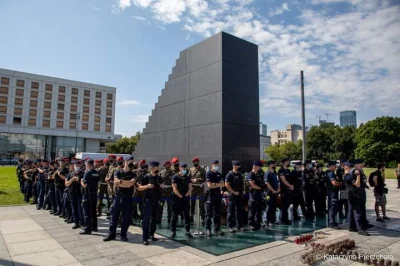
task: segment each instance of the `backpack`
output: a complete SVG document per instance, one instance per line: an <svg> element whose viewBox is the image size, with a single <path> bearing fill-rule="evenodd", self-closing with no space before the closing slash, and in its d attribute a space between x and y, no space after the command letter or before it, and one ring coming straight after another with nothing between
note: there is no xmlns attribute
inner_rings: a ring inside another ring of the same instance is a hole
<svg viewBox="0 0 400 266"><path fill-rule="evenodd" d="M371 187L375 187L374 177L376 173L377 172L373 172L371 173L370 174L368 180L368 182Z"/></svg>

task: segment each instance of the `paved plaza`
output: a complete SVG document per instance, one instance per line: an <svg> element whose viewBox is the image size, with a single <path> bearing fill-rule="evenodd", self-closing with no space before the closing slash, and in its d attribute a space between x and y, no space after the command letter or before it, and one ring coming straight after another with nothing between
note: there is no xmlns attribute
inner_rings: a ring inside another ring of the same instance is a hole
<svg viewBox="0 0 400 266"><path fill-rule="evenodd" d="M217 256L199 250L161 236L159 241L151 243L148 247L141 244L141 229L132 225L129 229L128 242L115 241L107 242L102 241L108 230L108 222L103 217L99 218L99 232L88 236L78 234L78 230L71 230L72 225L64 223L60 218L50 215L45 210L37 211L34 206L0 207L0 265L47 265L51 266L60 265L76 266L82 265L194 265L300 265L299 256L305 252L304 246L293 244L295 236L246 249ZM323 238L318 240L318 243L332 242L347 238L354 239L360 253L393 255L395 260L400 261L400 190L395 189L395 180L388 180L389 193L388 197L387 214L392 220L384 224L375 222L374 213L372 209L374 200L372 192L368 190L368 210L369 220L376 226L369 230L372 236L366 237L344 230L331 230L327 228L323 229ZM335 261L323 261L318 265L359 265L351 261L337 260Z"/></svg>

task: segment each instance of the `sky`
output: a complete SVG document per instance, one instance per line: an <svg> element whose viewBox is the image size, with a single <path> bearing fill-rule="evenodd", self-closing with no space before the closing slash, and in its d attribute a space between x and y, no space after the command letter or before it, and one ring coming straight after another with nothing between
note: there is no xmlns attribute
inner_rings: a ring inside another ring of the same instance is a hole
<svg viewBox="0 0 400 266"><path fill-rule="evenodd" d="M117 87L115 133L130 136L142 130L181 51L218 32L224 31L252 42L259 46L260 121L268 125L268 131L284 128L286 124L301 123L300 82L300 70L304 71L305 81L306 125L317 124L320 117L331 122L339 123L339 111L356 109L358 124L382 116L400 116L400 0L293 0L289 1L265 0L72 0L65 1L41 0L30 1L13 0L0 0L0 68L3 68Z"/></svg>

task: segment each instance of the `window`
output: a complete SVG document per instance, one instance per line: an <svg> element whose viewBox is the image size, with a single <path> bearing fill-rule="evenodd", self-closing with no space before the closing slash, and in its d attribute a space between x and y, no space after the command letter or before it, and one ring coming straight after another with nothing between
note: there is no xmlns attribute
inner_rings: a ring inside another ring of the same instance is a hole
<svg viewBox="0 0 400 266"><path fill-rule="evenodd" d="M84 98L84 103L85 105L89 105L90 103L90 99L88 98Z"/></svg>
<svg viewBox="0 0 400 266"><path fill-rule="evenodd" d="M21 117L13 117L13 124L21 124Z"/></svg>
<svg viewBox="0 0 400 266"><path fill-rule="evenodd" d="M36 116L37 114L37 110L35 109L30 109L29 112L29 116Z"/></svg>
<svg viewBox="0 0 400 266"><path fill-rule="evenodd" d="M111 126L110 125L106 125L105 130L107 132L111 132Z"/></svg>
<svg viewBox="0 0 400 266"><path fill-rule="evenodd" d="M109 102L108 100L107 104L107 108L112 108L112 102Z"/></svg>
<svg viewBox="0 0 400 266"><path fill-rule="evenodd" d="M16 89L16 95L19 96L23 96L24 94L24 90L22 89Z"/></svg>
<svg viewBox="0 0 400 266"><path fill-rule="evenodd" d="M113 94L108 93L107 95L107 99L110 100L114 99L113 98Z"/></svg>
<svg viewBox="0 0 400 266"><path fill-rule="evenodd" d="M38 98L38 91L31 91L30 93L30 97L33 98Z"/></svg>
<svg viewBox="0 0 400 266"><path fill-rule="evenodd" d="M101 100L96 100L95 103L96 106L101 106Z"/></svg>
<svg viewBox="0 0 400 266"><path fill-rule="evenodd" d="M94 127L95 132L96 131L100 131L100 124L95 124Z"/></svg>
<svg viewBox="0 0 400 266"><path fill-rule="evenodd" d="M90 96L90 91L88 90L84 90L84 96Z"/></svg>
<svg viewBox="0 0 400 266"><path fill-rule="evenodd" d="M35 100L30 100L30 106L33 107L37 107L37 101Z"/></svg>
<svg viewBox="0 0 400 266"><path fill-rule="evenodd" d="M62 112L57 112L57 118L59 119L63 119L64 117L64 113Z"/></svg>
<svg viewBox="0 0 400 266"><path fill-rule="evenodd" d="M65 93L66 89L64 86L59 86L59 93Z"/></svg>
<svg viewBox="0 0 400 266"><path fill-rule="evenodd" d="M102 92L96 92L96 98L102 98Z"/></svg>
<svg viewBox="0 0 400 266"><path fill-rule="evenodd" d="M14 110L14 114L18 115L22 115L22 108L15 107Z"/></svg>
<svg viewBox="0 0 400 266"><path fill-rule="evenodd" d="M95 122L100 123L100 116L95 116Z"/></svg>
<svg viewBox="0 0 400 266"><path fill-rule="evenodd" d="M70 113L70 120L76 120L76 113Z"/></svg>
<svg viewBox="0 0 400 266"><path fill-rule="evenodd" d="M7 94L8 94L8 87L1 87L0 89L0 93Z"/></svg>
<svg viewBox="0 0 400 266"><path fill-rule="evenodd" d="M0 113L7 113L7 106L0 106Z"/></svg>
<svg viewBox="0 0 400 266"><path fill-rule="evenodd" d="M23 80L19 80L19 78L16 82L16 86L20 87L24 87L25 85L25 81Z"/></svg>
<svg viewBox="0 0 400 266"><path fill-rule="evenodd" d="M28 125L31 126L36 126L36 119L32 118L31 117L28 121Z"/></svg>
<svg viewBox="0 0 400 266"><path fill-rule="evenodd" d="M82 130L88 130L88 124L86 123L82 123Z"/></svg>
<svg viewBox="0 0 400 266"><path fill-rule="evenodd" d="M37 82L31 82L31 88L34 89L38 89L39 87L39 83Z"/></svg>
<svg viewBox="0 0 400 266"><path fill-rule="evenodd" d="M108 116L112 116L112 109L107 109L106 112L107 117Z"/></svg>
<svg viewBox="0 0 400 266"><path fill-rule="evenodd" d="M6 122L6 116L0 116L0 124L5 124Z"/></svg>
<svg viewBox="0 0 400 266"><path fill-rule="evenodd" d="M0 103L2 103L7 104L8 102L8 97L5 97L1 96L0 99Z"/></svg>
<svg viewBox="0 0 400 266"><path fill-rule="evenodd" d="M78 95L78 89L76 88L72 88L71 93L71 94L76 95Z"/></svg>
<svg viewBox="0 0 400 266"><path fill-rule="evenodd" d="M65 95L58 95L58 100L61 101L65 101Z"/></svg>
<svg viewBox="0 0 400 266"><path fill-rule="evenodd" d="M70 129L76 129L76 122L70 122L70 126L69 124Z"/></svg>
<svg viewBox="0 0 400 266"><path fill-rule="evenodd" d="M101 108L95 108L95 114L101 114Z"/></svg>
<svg viewBox="0 0 400 266"><path fill-rule="evenodd" d="M58 106L58 110L64 110L64 104L60 104L59 102Z"/></svg>
<svg viewBox="0 0 400 266"><path fill-rule="evenodd" d="M45 99L51 100L52 98L52 94L50 93L45 93Z"/></svg>
<svg viewBox="0 0 400 266"><path fill-rule="evenodd" d="M77 105L71 105L71 111L77 111Z"/></svg>
<svg viewBox="0 0 400 266"><path fill-rule="evenodd" d="M53 86L52 84L46 84L45 86L45 90L49 92L52 92Z"/></svg>
<svg viewBox="0 0 400 266"><path fill-rule="evenodd" d="M78 101L78 97L74 96L71 97L71 102L73 103L77 103Z"/></svg>
<svg viewBox="0 0 400 266"><path fill-rule="evenodd" d="M3 77L1 77L1 84L5 85L9 85L9 78Z"/></svg>
<svg viewBox="0 0 400 266"><path fill-rule="evenodd" d="M100 142L100 147L104 147L102 148L106 147L106 146L105 142Z"/></svg>
<svg viewBox="0 0 400 266"><path fill-rule="evenodd" d="M89 121L89 115L83 115L82 117L82 121Z"/></svg>
<svg viewBox="0 0 400 266"><path fill-rule="evenodd" d="M44 104L44 108L48 108L51 109L51 102L45 102Z"/></svg>
<svg viewBox="0 0 400 266"><path fill-rule="evenodd" d="M48 118L52 117L51 116L51 112L49 111L44 111L43 113L43 117Z"/></svg>
<svg viewBox="0 0 400 266"><path fill-rule="evenodd" d="M63 128L63 121L57 121L56 123L56 127L59 128Z"/></svg>
<svg viewBox="0 0 400 266"><path fill-rule="evenodd" d="M50 127L50 120L43 120L42 126L45 127Z"/></svg>
<svg viewBox="0 0 400 266"><path fill-rule="evenodd" d="M83 112L89 113L89 107L83 107Z"/></svg>
<svg viewBox="0 0 400 266"><path fill-rule="evenodd" d="M107 117L106 119L106 123L111 124L112 122L112 118Z"/></svg>
<svg viewBox="0 0 400 266"><path fill-rule="evenodd" d="M15 105L22 105L23 103L23 99L19 98L15 98Z"/></svg>

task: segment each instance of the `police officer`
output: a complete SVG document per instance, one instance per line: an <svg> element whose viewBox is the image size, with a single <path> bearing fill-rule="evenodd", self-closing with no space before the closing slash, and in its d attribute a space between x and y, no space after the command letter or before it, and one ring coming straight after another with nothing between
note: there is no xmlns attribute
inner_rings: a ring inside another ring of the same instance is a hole
<svg viewBox="0 0 400 266"><path fill-rule="evenodd" d="M339 217L347 219L348 209L348 200L343 199L339 199L338 208ZM344 190L345 189L343 180L344 170L344 163L348 160L342 159L341 158L340 163L338 168L337 166L336 175L338 181L342 182L342 186L340 189L340 190Z"/></svg>
<svg viewBox="0 0 400 266"><path fill-rule="evenodd" d="M162 219L165 203L167 203L167 217L168 225L170 225L171 221L172 212L171 205L171 198L173 189L172 188L172 184L171 182L174 175L173 171L171 169L171 163L170 161L166 161L163 165L165 169L161 171L160 175L162 182L162 197L160 201L158 216L157 215L158 221L156 222L160 224Z"/></svg>
<svg viewBox="0 0 400 266"><path fill-rule="evenodd" d="M43 159L42 166L38 168L38 178L37 183L38 197L38 201L37 208L39 211L42 207L43 208L45 192L45 183L46 175L48 168L48 161Z"/></svg>
<svg viewBox="0 0 400 266"><path fill-rule="evenodd" d="M143 203L144 191L140 191L139 189L135 189L134 193L133 210L133 218L141 217L139 218L143 221ZM148 168L148 166L145 160L141 160L139 163L139 168L136 172L137 176L136 183L137 185L141 183L143 178L149 173ZM140 217L138 214L138 208L140 212Z"/></svg>
<svg viewBox="0 0 400 266"><path fill-rule="evenodd" d="M205 198L206 202L206 232L207 236L212 236L211 231L211 220L213 217L214 227L214 233L218 235L225 235L220 229L220 209L222 197L221 193L221 189L224 188L224 181L220 172L219 171L219 160L213 160L211 164L211 170L208 171L206 175L207 189Z"/></svg>
<svg viewBox="0 0 400 266"><path fill-rule="evenodd" d="M51 169L50 168L49 162L48 161L48 166L45 170L44 177L44 196L43 209L47 210L51 210L51 203L49 195L49 173Z"/></svg>
<svg viewBox="0 0 400 266"><path fill-rule="evenodd" d="M387 202L385 192L385 185L386 187L384 173L385 169L385 165L383 163L379 163L377 166L378 168L375 172L373 176L374 187L375 205L376 221L380 222L384 222L385 220L389 220L391 219L386 216L386 206ZM382 219L380 216L379 207L381 207L382 211Z"/></svg>
<svg viewBox="0 0 400 266"><path fill-rule="evenodd" d="M395 176L397 179L397 189L400 189L400 161L398 161L398 164L396 169L395 170Z"/></svg>
<svg viewBox="0 0 400 266"><path fill-rule="evenodd" d="M293 198L292 196L293 204L293 220L299 221L301 219L297 211L299 206L300 206L302 213L303 217L307 216L307 211L305 207L304 196L303 174L301 170L301 164L302 163L299 162L295 163L294 168L292 172L292 176L294 183Z"/></svg>
<svg viewBox="0 0 400 266"><path fill-rule="evenodd" d="M70 163L73 165L73 168L68 175L65 182L66 186L69 191L70 195L70 202L72 215L74 224L72 229L77 229L84 225L83 213L82 206L82 194L81 181L84 175L84 171L81 171L82 161L77 160Z"/></svg>
<svg viewBox="0 0 400 266"><path fill-rule="evenodd" d="M116 162L116 157L114 154L110 154L108 157L110 165L109 169L106 177L105 180L107 184L108 196L110 200L110 203L111 205L114 197L114 182L113 184L114 173L116 170L118 166ZM107 213L107 217L108 219L110 214L108 211Z"/></svg>
<svg viewBox="0 0 400 266"><path fill-rule="evenodd" d="M70 190L66 187L65 187L63 195L63 198L64 214L59 216L62 217L66 223L73 223L73 217L71 203L71 199ZM69 174L74 171L74 163L71 162L70 164L68 161L68 173L65 180L64 181L64 185L66 181Z"/></svg>
<svg viewBox="0 0 400 266"><path fill-rule="evenodd" d="M204 198L204 185L206 173L205 169L200 166L199 163L199 158L195 156L192 160L193 165L194 166L189 169L189 174L191 178L192 184L190 197L191 195L190 208L190 218L191 222L194 222L194 216L195 212L196 200L195 198L198 198L199 202L199 207L200 217L203 224L205 219Z"/></svg>
<svg viewBox="0 0 400 266"><path fill-rule="evenodd" d="M158 196L156 190L158 185L157 182L159 179L158 172L159 174L159 162L153 161L149 162L150 168L150 172L143 176L141 183L136 186L139 191L144 191L143 203L142 224L142 232L143 230L142 239L144 245L148 245L148 241L149 237L153 242L157 240L154 236L156 229L156 219L158 204Z"/></svg>
<svg viewBox="0 0 400 266"><path fill-rule="evenodd" d="M68 173L68 169L66 168L65 161L61 161L58 169L55 173L55 188L56 188L55 192L55 196L58 212L52 215L62 216L66 213L65 212L63 204L63 197L65 186L65 179Z"/></svg>
<svg viewBox="0 0 400 266"><path fill-rule="evenodd" d="M23 169L24 163L22 158L18 159L18 165L16 169L16 172L17 178L19 182L20 188L20 192L23 193L24 193L24 182L23 173Z"/></svg>
<svg viewBox="0 0 400 266"><path fill-rule="evenodd" d="M133 160L126 160L125 163L124 168L115 171L114 178L114 183L116 187L114 200L110 211L111 217L109 227L109 231L108 236L103 239L103 241L108 241L116 239L116 231L120 215L122 215L121 226L121 241L127 241L127 232L130 223L132 210L132 198L134 190L134 186L136 181L136 174L133 170Z"/></svg>
<svg viewBox="0 0 400 266"><path fill-rule="evenodd" d="M229 171L225 178L225 186L229 193L229 200L227 213L228 225L230 233L236 233L235 227L239 231L244 230L243 223L244 225L243 212L244 208L243 203L243 194L245 190L245 185L244 176L238 171L241 166L241 162L237 160L232 160L233 170Z"/></svg>
<svg viewBox="0 0 400 266"><path fill-rule="evenodd" d="M342 182L340 182L335 174L336 165L336 161L329 161L328 164L328 169L326 172L326 180L328 195L328 223L329 227L335 229L339 229L338 224L336 221L336 216L338 212L339 202L339 189L343 186Z"/></svg>
<svg viewBox="0 0 400 266"><path fill-rule="evenodd" d="M103 160L96 160L96 169L98 172L100 177L100 181L98 191L97 213L98 218L102 215L103 199L106 198L107 200L107 213L109 212L111 203L110 204L110 199L108 195L106 179L109 168L109 160L110 159L106 158Z"/></svg>
<svg viewBox="0 0 400 266"><path fill-rule="evenodd" d="M364 162L362 159L356 159L354 162L354 169L352 169L352 175L357 169L361 176L361 184L359 190L360 190L361 198L361 202L360 206L361 210L361 218L363 226L365 230L369 228L369 223L366 217L366 191L364 191L368 188L369 190L369 186L367 184L368 179L365 174L363 170L363 166Z"/></svg>
<svg viewBox="0 0 400 266"><path fill-rule="evenodd" d="M28 160L25 160L24 164L24 169L23 173L25 181L24 186L24 193L25 193L24 197L24 201L28 203L29 202L31 197L32 197L32 190L33 180L35 173L36 170L32 164L32 162Z"/></svg>
<svg viewBox="0 0 400 266"><path fill-rule="evenodd" d="M97 232L97 220L96 209L97 197L98 183L100 179L98 172L94 168L94 160L90 159L86 161L86 171L81 181L81 184L83 192L82 202L84 221L84 225L83 230L78 233L81 234L89 234L93 231Z"/></svg>
<svg viewBox="0 0 400 266"><path fill-rule="evenodd" d="M40 159L36 160L34 165L35 169L34 178L33 176L32 192L33 202L30 204L36 204L37 206L38 200L38 174L39 174L38 170L42 165L42 161L43 160Z"/></svg>
<svg viewBox="0 0 400 266"><path fill-rule="evenodd" d="M172 198L172 213L171 232L172 230L171 238L176 237L176 226L179 214L183 213L184 217L185 225L185 231L186 229L185 235L190 238L194 237L190 232L190 227L189 208L190 202L189 197L192 184L191 178L189 177L186 163L181 162L179 168L179 173L174 175L172 178L172 187L173 191Z"/></svg>
<svg viewBox="0 0 400 266"><path fill-rule="evenodd" d="M50 161L49 166L49 171L47 175L48 181L49 190L48 195L51 205L51 207L50 214L54 214L58 212L57 207L55 196L55 174L57 170L57 169L55 165L55 161Z"/></svg>
<svg viewBox="0 0 400 266"><path fill-rule="evenodd" d="M361 204L363 204L361 200L362 195L361 194L362 186L361 188L362 182L362 178L360 168L360 161L356 159L355 163L357 163L352 171L351 169L352 165L346 161L345 168L344 179L346 183L346 186L349 191L349 197L348 204L349 210L348 217L349 227L349 231L353 232L357 232L357 230L359 235L369 236L370 234L364 230L366 230L365 226L362 221Z"/></svg>
<svg viewBox="0 0 400 266"><path fill-rule="evenodd" d="M272 160L268 162L268 170L265 174L264 178L268 189L268 194L269 198L267 204L268 204L267 217L267 225L270 226L275 226L276 222L276 214L278 195L280 192L280 183L276 173L276 162Z"/></svg>
<svg viewBox="0 0 400 266"><path fill-rule="evenodd" d="M307 210L307 217L305 218L312 220L315 218L314 203L316 199L317 189L315 174L310 160L306 160L305 163L303 173L303 177L305 185L305 194Z"/></svg>
<svg viewBox="0 0 400 266"><path fill-rule="evenodd" d="M326 175L321 164L316 164L315 176L316 182L316 186L317 190L316 199L315 203L316 215L320 217L325 217L326 213L326 206L327 194L326 179ZM336 166L336 161L335 164Z"/></svg>
<svg viewBox="0 0 400 266"><path fill-rule="evenodd" d="M290 165L290 161L288 158L284 158L283 160L282 158L282 168L279 169L278 174L281 186L280 185L281 191L281 222L282 224L291 225L291 221L289 220L288 211L289 207L292 202L292 193L294 189L294 183L292 179L292 175L290 169L289 170Z"/></svg>
<svg viewBox="0 0 400 266"><path fill-rule="evenodd" d="M262 165L260 161L253 161L253 168L251 172L247 176L250 186L248 207L249 211L248 216L248 220L249 228L254 231L261 229L262 215L262 203L263 199L262 198L263 192L266 188L265 180L263 175L261 175L260 169Z"/></svg>

